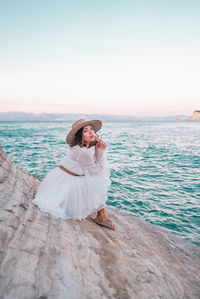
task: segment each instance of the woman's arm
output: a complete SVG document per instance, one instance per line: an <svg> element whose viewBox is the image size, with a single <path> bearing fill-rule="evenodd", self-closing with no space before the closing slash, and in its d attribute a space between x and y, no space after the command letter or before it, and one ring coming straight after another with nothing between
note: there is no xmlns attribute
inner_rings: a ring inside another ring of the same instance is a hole
<svg viewBox="0 0 200 299"><path fill-rule="evenodd" d="M99 148L98 147L97 154L98 155L94 155L94 159L95 163L99 163L103 160L105 149Z"/></svg>
<svg viewBox="0 0 200 299"><path fill-rule="evenodd" d="M93 154L90 150L83 150L80 155L78 161L77 161L80 166L82 167L85 172L85 174L88 173L90 175L101 175L103 165L101 164L103 163L97 163L99 162L95 161ZM97 155L97 159L98 161L98 157ZM100 151L102 150L101 148Z"/></svg>
<svg viewBox="0 0 200 299"><path fill-rule="evenodd" d="M97 142L95 146L95 148L94 157L96 162L100 161L103 155L104 150L106 147L106 143L102 140L100 139L98 135L97 136L95 141ZM102 150L99 150L100 149Z"/></svg>

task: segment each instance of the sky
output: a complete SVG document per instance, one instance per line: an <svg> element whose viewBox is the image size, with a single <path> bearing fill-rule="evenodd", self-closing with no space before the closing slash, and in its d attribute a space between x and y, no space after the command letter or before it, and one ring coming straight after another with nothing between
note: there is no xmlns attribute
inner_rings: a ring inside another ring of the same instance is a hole
<svg viewBox="0 0 200 299"><path fill-rule="evenodd" d="M200 1L192 0L185 1L171 0L166 1L145 0L141 1L115 0L85 0L58 0L54 1L50 0L0 0L0 112L13 111L20 111L38 113L89 113L133 115L138 116L142 114L147 116L174 115L190 115L195 110L200 109Z"/></svg>

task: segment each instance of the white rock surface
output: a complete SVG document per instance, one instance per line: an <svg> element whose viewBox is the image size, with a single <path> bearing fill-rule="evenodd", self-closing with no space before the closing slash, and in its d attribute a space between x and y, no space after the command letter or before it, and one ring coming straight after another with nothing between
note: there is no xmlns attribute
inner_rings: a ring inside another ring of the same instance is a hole
<svg viewBox="0 0 200 299"><path fill-rule="evenodd" d="M38 178L34 177L18 167L0 148L0 253L0 298L10 299L27 298L83 299L114 298L124 299L145 298L183 299L200 298L200 248L182 240L164 229L148 223L121 211L108 207L107 212L117 225L116 231L101 227L94 223L91 219L94 214L81 221L59 219L46 213L42 213L39 208L32 204L32 200L40 182Z"/></svg>

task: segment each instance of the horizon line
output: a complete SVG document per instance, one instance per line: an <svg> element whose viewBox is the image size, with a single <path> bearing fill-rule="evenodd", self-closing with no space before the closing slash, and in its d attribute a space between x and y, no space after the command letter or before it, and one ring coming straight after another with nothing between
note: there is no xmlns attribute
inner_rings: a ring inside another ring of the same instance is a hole
<svg viewBox="0 0 200 299"><path fill-rule="evenodd" d="M148 115L142 114L144 115L125 114L120 114L102 113L94 113L76 112L77 113L71 112L41 112L37 113L31 112L22 111L12 110L8 110L10 111L5 111L1 112L0 110L0 114L7 113L21 113L37 115L45 114L49 114L53 115L57 114L66 115L81 115L79 114L86 115L97 115L114 116L120 116L137 117L161 117L178 116L189 116L189 114L182 114L178 114L178 112L175 114L162 115L162 112L159 116L159 113L155 113L158 115ZM200 111L195 109L190 114L191 114L196 111Z"/></svg>

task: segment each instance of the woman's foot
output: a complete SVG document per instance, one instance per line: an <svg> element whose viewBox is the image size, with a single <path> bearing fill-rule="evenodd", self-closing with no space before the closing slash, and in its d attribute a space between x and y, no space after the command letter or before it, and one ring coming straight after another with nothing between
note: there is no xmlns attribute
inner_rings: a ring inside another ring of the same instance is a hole
<svg viewBox="0 0 200 299"><path fill-rule="evenodd" d="M96 217L96 218L93 219L94 222L102 226L115 230L116 226L109 218L110 217L105 216L107 217L102 217L98 214Z"/></svg>

